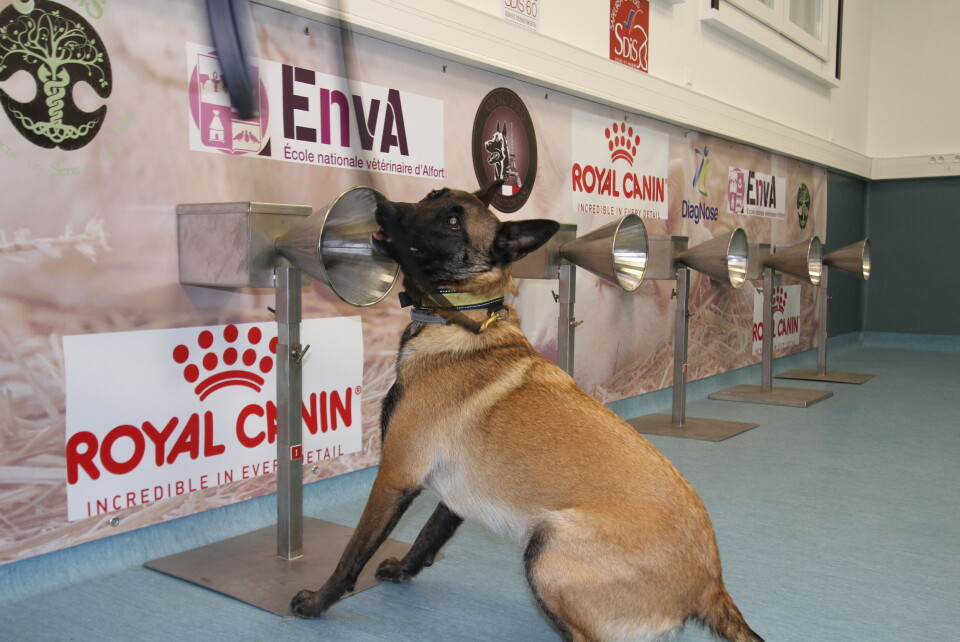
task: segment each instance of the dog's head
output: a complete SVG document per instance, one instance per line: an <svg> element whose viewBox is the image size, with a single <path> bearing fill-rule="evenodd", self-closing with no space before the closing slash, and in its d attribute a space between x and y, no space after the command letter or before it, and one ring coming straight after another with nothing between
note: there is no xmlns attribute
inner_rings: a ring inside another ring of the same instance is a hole
<svg viewBox="0 0 960 642"><path fill-rule="evenodd" d="M377 251L397 261L404 272L404 287L409 291L425 295L438 287L446 287L465 292L486 293L500 289L511 290L508 265L542 245L560 229L556 221L541 219L501 222L487 207L502 183L494 182L474 193L446 188L432 191L418 203L393 202L383 199L377 204L376 219L381 228L372 235L372 242Z"/></svg>

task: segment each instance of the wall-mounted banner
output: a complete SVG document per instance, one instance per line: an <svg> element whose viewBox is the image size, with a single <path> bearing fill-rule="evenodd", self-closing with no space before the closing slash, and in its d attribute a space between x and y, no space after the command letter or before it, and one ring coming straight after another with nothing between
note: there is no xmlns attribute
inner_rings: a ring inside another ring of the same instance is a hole
<svg viewBox="0 0 960 642"><path fill-rule="evenodd" d="M522 26L535 31L539 31L540 11L541 0L502 0L503 6L503 17L505 21Z"/></svg>
<svg viewBox="0 0 960 642"><path fill-rule="evenodd" d="M786 178L781 176L774 176L746 169L731 167L728 172L728 209L729 213L780 219L786 219Z"/></svg>
<svg viewBox="0 0 960 642"><path fill-rule="evenodd" d="M260 323L67 336L63 337L67 401L66 448L68 519L74 521L276 471L276 324ZM303 464L308 465L360 450L362 433L361 400L363 353L361 317L304 320L301 327L301 342L312 346L303 363Z"/></svg>
<svg viewBox="0 0 960 642"><path fill-rule="evenodd" d="M609 23L609 59L644 72L648 72L649 9L649 0L610 0Z"/></svg>
<svg viewBox="0 0 960 642"><path fill-rule="evenodd" d="M210 47L187 42L187 61L189 86L190 146L191 150L242 155L254 155L284 161L438 179L445 178L444 155L443 102L437 99L321 73L310 69L259 59L252 60L251 70L258 93L254 103L259 104L259 115L250 120L242 120L232 108L216 54Z"/></svg>
<svg viewBox="0 0 960 642"><path fill-rule="evenodd" d="M800 337L801 285L790 285L788 286L778 286L774 288L773 301L774 351L783 347L799 345ZM763 334L765 330L762 320L763 304L763 294L754 289L754 307L752 333L752 351L754 356L761 355Z"/></svg>
<svg viewBox="0 0 960 642"><path fill-rule="evenodd" d="M573 110L572 121L572 161L570 173L575 210L578 214L603 215L618 217L633 213L646 218L666 219L668 215L668 173L669 135L657 131L632 125L627 122Z"/></svg>

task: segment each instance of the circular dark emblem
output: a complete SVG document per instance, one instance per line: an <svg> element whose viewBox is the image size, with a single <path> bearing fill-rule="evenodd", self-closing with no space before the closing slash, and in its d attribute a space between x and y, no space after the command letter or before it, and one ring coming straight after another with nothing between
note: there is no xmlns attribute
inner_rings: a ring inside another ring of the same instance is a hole
<svg viewBox="0 0 960 642"><path fill-rule="evenodd" d="M493 207L504 213L511 213L520 209L528 199L535 181L537 166L537 149L535 133L528 110L518 95L509 89L497 88L488 93L481 103L475 117L472 134L472 158L477 179L481 187L495 180L503 180L503 185L492 201Z"/></svg>
<svg viewBox="0 0 960 642"><path fill-rule="evenodd" d="M102 98L108 98L112 89L111 65L102 41L91 25L75 11L48 0L16 0L0 12L0 81L6 80L19 71L26 71L34 78L38 89L31 102L21 103L0 89L0 105L14 126L27 140L41 147L74 150L83 147L93 139L103 124L107 109L106 104L93 112L84 112L73 102L72 91L77 82L85 81Z"/></svg>
<svg viewBox="0 0 960 642"><path fill-rule="evenodd" d="M806 183L801 183L797 195L797 211L800 229L805 229L808 221L810 205L811 205L811 195Z"/></svg>

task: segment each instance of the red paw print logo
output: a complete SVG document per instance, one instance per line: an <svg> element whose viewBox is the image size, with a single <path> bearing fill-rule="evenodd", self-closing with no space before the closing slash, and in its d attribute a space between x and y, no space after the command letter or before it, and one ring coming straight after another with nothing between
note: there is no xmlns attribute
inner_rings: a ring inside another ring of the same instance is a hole
<svg viewBox="0 0 960 642"><path fill-rule="evenodd" d="M608 142L608 148L611 153L611 160L615 161L619 159L623 159L632 165L637 152L637 147L640 143L640 136L634 132L633 127L628 127L626 123L614 123L612 126L605 129L605 136Z"/></svg>
<svg viewBox="0 0 960 642"><path fill-rule="evenodd" d="M244 386L259 392L265 381L262 375L269 373L274 367L278 341L276 337L266 342L259 327L250 327L243 336L238 327L232 324L224 327L222 334L219 338L211 330L203 330L198 334L195 347L181 344L173 348L172 359L183 367L182 376L189 384L196 384L194 391L201 401L217 390L231 386Z"/></svg>
<svg viewBox="0 0 960 642"><path fill-rule="evenodd" d="M787 292L782 288L779 287L774 290L773 303L773 311L783 314L785 310L787 298Z"/></svg>

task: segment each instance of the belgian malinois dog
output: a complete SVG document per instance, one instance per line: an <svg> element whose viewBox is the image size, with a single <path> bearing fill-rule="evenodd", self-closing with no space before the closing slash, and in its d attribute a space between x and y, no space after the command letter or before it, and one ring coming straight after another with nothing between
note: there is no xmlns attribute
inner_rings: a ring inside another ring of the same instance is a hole
<svg viewBox="0 0 960 642"><path fill-rule="evenodd" d="M396 366L396 380L383 402L381 417L383 440L381 465L360 521L333 574L318 591L302 590L292 601L293 612L300 617L317 617L354 587L357 576L423 487L429 488L442 500L403 559L387 559L378 566L377 578L400 583L411 579L428 566L464 519L475 519L526 544L523 558L527 580L542 611L566 640L652 640L680 630L688 619L697 620L728 641L763 641L750 629L725 588L714 533L702 501L690 484L650 442L598 401L581 390L570 376L540 354L522 333L515 309L503 303L504 292L515 292L510 263L544 244L559 228L550 219L501 222L487 207L500 184L494 183L475 194L447 189L434 191L418 203L379 202L376 219L383 228L372 236L376 249L402 264L406 297L414 302L413 319L402 335Z"/></svg>

